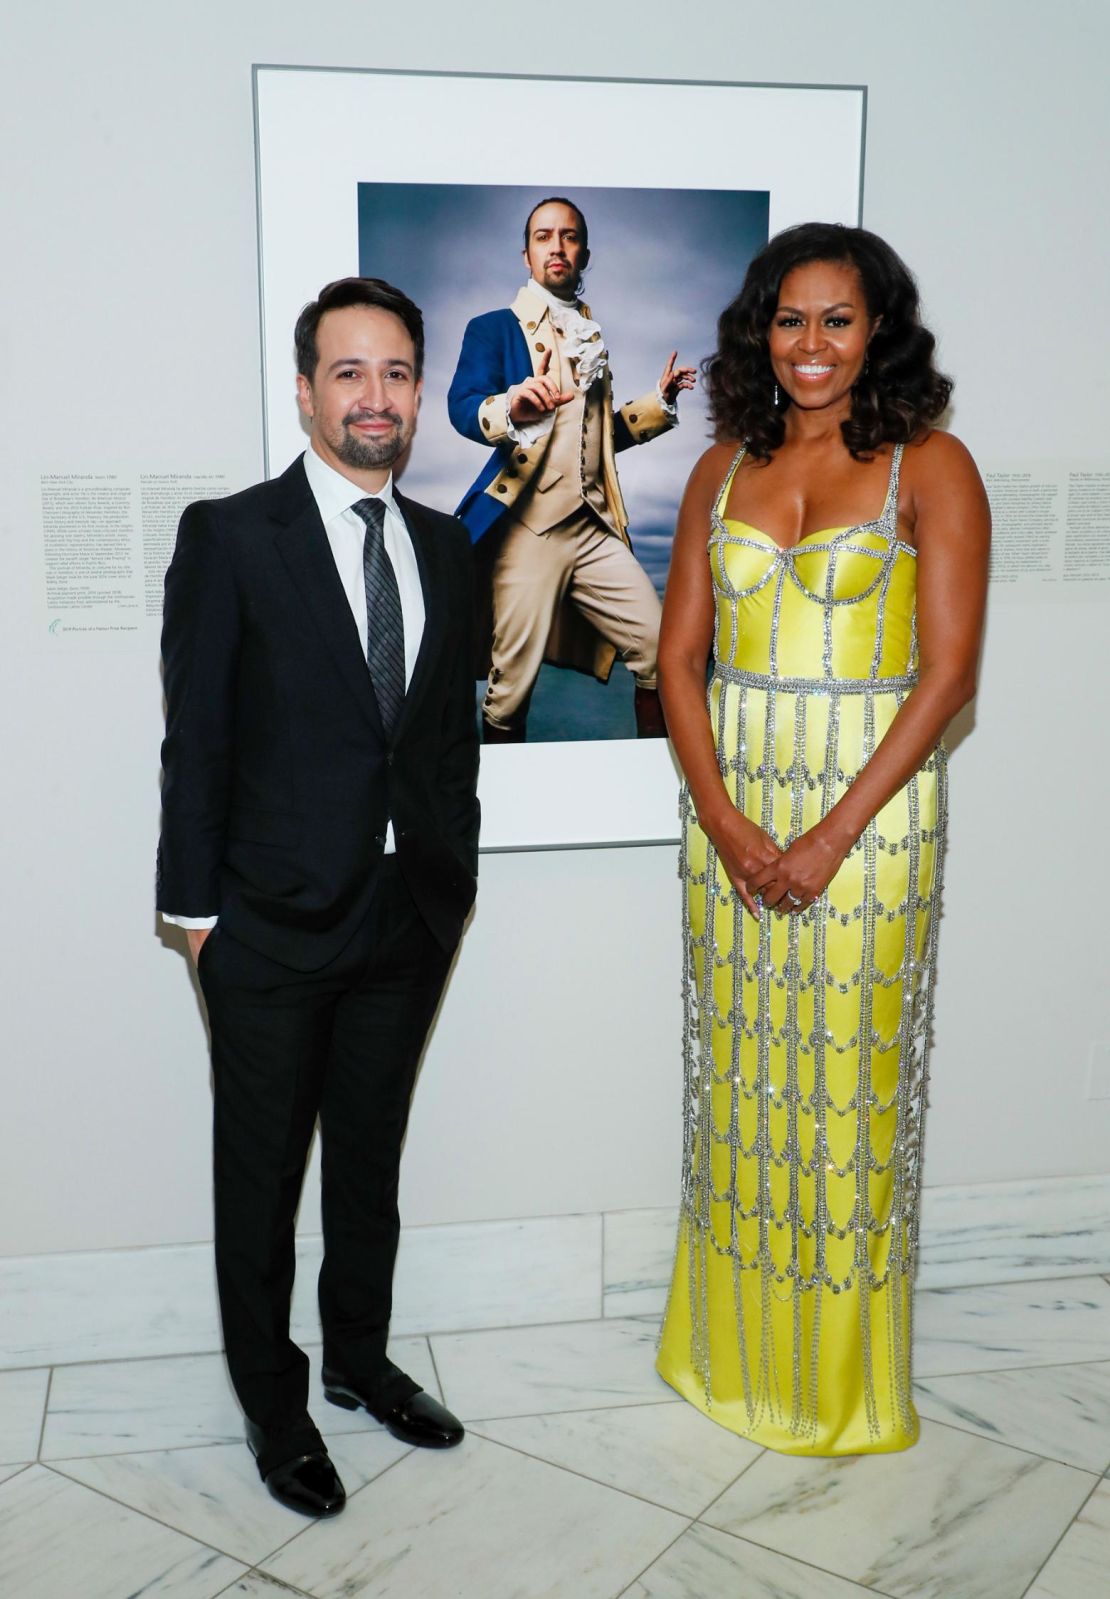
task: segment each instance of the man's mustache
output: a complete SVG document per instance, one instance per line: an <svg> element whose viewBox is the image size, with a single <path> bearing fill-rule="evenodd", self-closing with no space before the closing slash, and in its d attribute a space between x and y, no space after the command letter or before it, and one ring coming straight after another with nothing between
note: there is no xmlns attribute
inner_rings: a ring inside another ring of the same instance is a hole
<svg viewBox="0 0 1110 1599"><path fill-rule="evenodd" d="M402 426L402 417L397 413L388 409L379 411L359 408L348 413L343 419L344 424L375 420L386 420L397 426Z"/></svg>

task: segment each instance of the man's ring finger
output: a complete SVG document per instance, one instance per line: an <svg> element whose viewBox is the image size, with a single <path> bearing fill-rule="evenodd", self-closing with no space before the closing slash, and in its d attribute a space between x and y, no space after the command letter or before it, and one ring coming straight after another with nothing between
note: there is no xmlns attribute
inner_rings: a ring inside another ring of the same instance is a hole
<svg viewBox="0 0 1110 1599"><path fill-rule="evenodd" d="M803 899L794 895L794 894L787 890L786 897L794 906L799 906L803 904Z"/></svg>

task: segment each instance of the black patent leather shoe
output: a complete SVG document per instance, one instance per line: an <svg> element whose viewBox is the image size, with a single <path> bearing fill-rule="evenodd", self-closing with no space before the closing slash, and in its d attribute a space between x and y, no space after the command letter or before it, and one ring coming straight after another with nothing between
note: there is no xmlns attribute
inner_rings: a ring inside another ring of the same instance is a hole
<svg viewBox="0 0 1110 1599"><path fill-rule="evenodd" d="M447 1408L423 1390L419 1390L388 1409L379 1409L350 1381L329 1370L322 1373L325 1396L328 1401L345 1409L364 1408L398 1440L412 1446L430 1448L449 1448L458 1445L465 1435L463 1425Z"/></svg>
<svg viewBox="0 0 1110 1599"><path fill-rule="evenodd" d="M263 1480L270 1494L285 1507L304 1515L320 1518L336 1515L344 1508L346 1501L345 1489L326 1450L321 1448L281 1462L263 1474ZM247 1421L247 1442L257 1460L265 1449L268 1441L266 1432Z"/></svg>

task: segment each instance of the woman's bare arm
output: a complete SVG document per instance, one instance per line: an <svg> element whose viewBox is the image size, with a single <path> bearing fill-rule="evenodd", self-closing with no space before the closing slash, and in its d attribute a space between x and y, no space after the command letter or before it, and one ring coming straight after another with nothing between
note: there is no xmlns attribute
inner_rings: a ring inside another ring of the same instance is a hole
<svg viewBox="0 0 1110 1599"><path fill-rule="evenodd" d="M933 433L913 452L911 501L917 550L918 681L870 759L827 815L748 885L768 904L777 905L787 894L806 903L821 894L868 823L926 761L954 714L974 696L987 588L990 529L989 505L979 474L965 446L947 434Z"/></svg>
<svg viewBox="0 0 1110 1599"><path fill-rule="evenodd" d="M721 777L706 704L706 665L713 643L715 609L707 548L713 503L734 452L730 446L717 446L706 451L693 470L680 508L663 611L659 651L659 687L672 745L684 773L699 822L713 843L734 887L753 915L759 914L747 881L779 856L779 849L761 829L737 811Z"/></svg>

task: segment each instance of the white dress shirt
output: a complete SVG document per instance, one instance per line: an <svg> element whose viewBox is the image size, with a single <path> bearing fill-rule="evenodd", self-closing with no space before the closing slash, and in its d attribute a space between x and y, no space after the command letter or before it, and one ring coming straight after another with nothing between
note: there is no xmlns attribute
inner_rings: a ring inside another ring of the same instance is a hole
<svg viewBox="0 0 1110 1599"><path fill-rule="evenodd" d="M424 630L426 608L412 539L394 500L392 474L377 495L372 495L326 463L310 446L302 458L306 476L317 505L340 580L366 653L368 619L363 559L366 525L350 507L364 498L379 498L385 506L384 544L397 580L403 620L406 690L411 681ZM185 917L162 912L163 922L190 928L214 927L217 917ZM387 826L384 854L396 852L391 821Z"/></svg>

